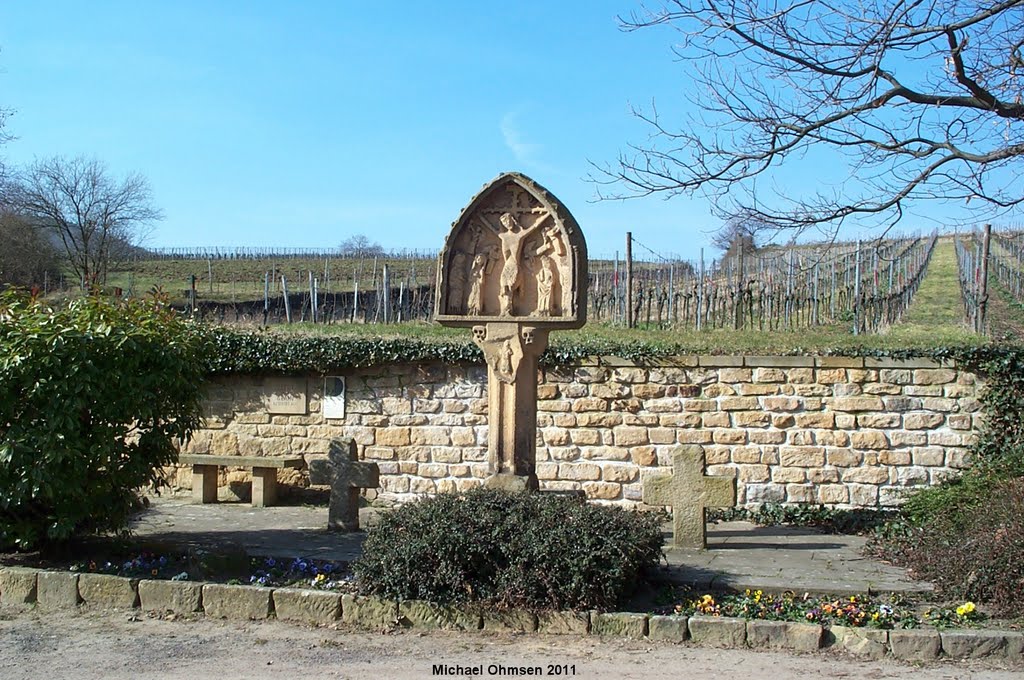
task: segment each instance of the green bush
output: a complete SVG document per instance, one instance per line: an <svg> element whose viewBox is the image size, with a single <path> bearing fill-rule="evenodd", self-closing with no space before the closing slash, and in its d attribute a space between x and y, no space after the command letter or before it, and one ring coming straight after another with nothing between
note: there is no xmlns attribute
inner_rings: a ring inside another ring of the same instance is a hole
<svg viewBox="0 0 1024 680"><path fill-rule="evenodd" d="M982 365L988 381L981 398L985 411L985 421L972 448L973 464L963 474L934 487L918 490L901 506L899 518L889 523L870 549L874 554L911 569L918 577L933 581L944 596L990 603L998 613L1015 613L1019 607L1019 594L1024 587L1024 463L1024 361L1013 353L991 358Z"/></svg>
<svg viewBox="0 0 1024 680"><path fill-rule="evenodd" d="M772 526L785 525L816 528L826 533L841 534L861 534L873 532L897 515L896 511L870 508L848 509L833 508L822 505L783 505L776 503L765 503L752 510L744 507L713 510L709 511L709 519L725 521L749 521L762 526Z"/></svg>
<svg viewBox="0 0 1024 680"><path fill-rule="evenodd" d="M0 295L0 546L25 549L88 531L124 529L139 487L160 481L161 467L176 460L176 441L186 438L201 420L202 333L155 301L117 302L95 296L76 300L61 308L52 308L43 302L8 292Z"/></svg>
<svg viewBox="0 0 1024 680"><path fill-rule="evenodd" d="M371 530L363 546L363 555L352 567L364 591L393 599L424 599L440 604L483 602L499 606L562 609L608 609L624 601L635 589L645 568L656 566L661 556L662 537L659 514L631 512L612 507L589 504L579 498L545 493L512 493L481 489L462 495L443 494L404 505L383 517L379 525Z"/></svg>
<svg viewBox="0 0 1024 680"><path fill-rule="evenodd" d="M879 554L909 568L916 576L933 582L943 596L951 599L987 602L997 614L1019 615L1020 594L1024 586L1024 498L1024 478L993 480L985 490L983 503L973 502L979 497L962 494L952 494L929 495L929 503L945 496L958 503L970 498L970 503L957 505L945 513L937 503L934 511L921 512L912 520L890 533L876 548Z"/></svg>

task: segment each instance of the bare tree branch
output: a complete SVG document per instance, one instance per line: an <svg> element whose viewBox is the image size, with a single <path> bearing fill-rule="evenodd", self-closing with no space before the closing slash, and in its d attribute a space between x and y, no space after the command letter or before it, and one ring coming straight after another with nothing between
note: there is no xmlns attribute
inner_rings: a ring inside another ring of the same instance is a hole
<svg viewBox="0 0 1024 680"><path fill-rule="evenodd" d="M671 25L682 37L673 50L695 80L691 93L698 112L669 126L654 107L633 113L653 129L649 142L630 146L613 164L596 165L592 177L600 198L612 199L699 192L709 197L722 219L749 219L795 230L823 224L833 229L851 216L866 216L890 226L899 220L908 204L922 200L971 201L989 213L1024 205L1024 186L1016 180L1024 150L1024 0L957 0L668 0L660 9L623 20L625 31ZM846 170L850 177L830 193L814 188L817 182L807 182L805 191L781 190L764 192L783 172L804 167L811 178L822 163Z"/></svg>

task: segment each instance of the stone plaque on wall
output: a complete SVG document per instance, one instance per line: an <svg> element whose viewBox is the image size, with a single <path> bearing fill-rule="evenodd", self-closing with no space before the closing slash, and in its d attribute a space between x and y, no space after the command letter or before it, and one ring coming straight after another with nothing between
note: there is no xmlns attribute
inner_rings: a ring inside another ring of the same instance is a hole
<svg viewBox="0 0 1024 680"><path fill-rule="evenodd" d="M308 408L307 383L306 378L274 377L263 378L261 389L263 406L269 414L296 415L306 415Z"/></svg>
<svg viewBox="0 0 1024 680"><path fill-rule="evenodd" d="M323 417L326 419L345 419L345 404L346 386L345 377L341 376L325 376L323 399Z"/></svg>

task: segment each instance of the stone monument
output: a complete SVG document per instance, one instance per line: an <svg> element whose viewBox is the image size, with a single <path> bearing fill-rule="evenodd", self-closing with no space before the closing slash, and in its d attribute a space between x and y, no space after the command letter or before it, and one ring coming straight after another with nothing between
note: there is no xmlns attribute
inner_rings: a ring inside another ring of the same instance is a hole
<svg viewBox="0 0 1024 680"><path fill-rule="evenodd" d="M441 325L472 328L474 340L482 349L488 366L488 446L490 475L486 485L509 489L537 489L536 461L537 361L547 345L549 330L581 327L586 322L587 253L582 231L568 210L557 198L527 176L517 173L504 173L488 184L474 197L453 224L439 258L435 318Z"/></svg>
<svg viewBox="0 0 1024 680"><path fill-rule="evenodd" d="M379 484L379 469L376 463L358 460L356 442L348 437L331 442L328 457L314 459L309 462L309 475L311 484L331 485L331 491L328 514L328 529L347 532L357 531L359 527L359 497L361 488L377 488Z"/></svg>
<svg viewBox="0 0 1024 680"><path fill-rule="evenodd" d="M675 448L672 457L673 469L671 473L648 476L643 481L642 494L643 502L652 505L672 506L673 515L673 547L692 549L706 549L706 508L734 507L736 502L736 481L735 477L705 476L705 452L701 445L686 445Z"/></svg>

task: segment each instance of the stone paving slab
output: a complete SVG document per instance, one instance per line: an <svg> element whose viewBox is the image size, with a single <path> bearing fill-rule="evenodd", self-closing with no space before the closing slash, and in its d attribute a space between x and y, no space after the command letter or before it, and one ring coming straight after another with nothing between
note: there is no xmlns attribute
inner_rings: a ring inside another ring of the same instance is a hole
<svg viewBox="0 0 1024 680"><path fill-rule="evenodd" d="M201 505L182 500L157 498L151 501L150 507L137 515L130 524L134 536L148 541L208 549L220 549L226 546L240 547L253 556L298 557L337 561L351 561L360 554L365 532L341 533L327 530L327 507L279 506L255 508L244 502ZM377 516L375 509L363 508L360 512L361 526L372 526Z"/></svg>
<svg viewBox="0 0 1024 680"><path fill-rule="evenodd" d="M858 536L825 534L807 529L784 527L762 527L746 522L720 522L708 526L708 551L672 549L666 551L668 563L665 574L670 580L693 586L697 589L735 589L792 590L814 594L852 594L869 592L897 592L909 594L926 594L932 591L931 583L909 579L905 570L864 556L861 552L868 539Z"/></svg>
<svg viewBox="0 0 1024 680"><path fill-rule="evenodd" d="M908 579L905 570L862 556L865 537L824 534L811 530L785 527L761 527L745 522L721 522L708 525L708 550L666 549L667 566L661 568L664 577L676 583L691 585L696 589L758 589L774 591L788 590L839 595L872 592L928 593L933 589L929 583ZM298 557L349 562L359 556L365 533L342 533L327 531L327 507L281 506L254 508L245 503L194 504L183 500L158 498L132 521L133 534L142 539L210 549L238 546L253 556ZM373 527L381 512L373 508L360 509L360 526ZM670 526L664 528L670 539Z"/></svg>

